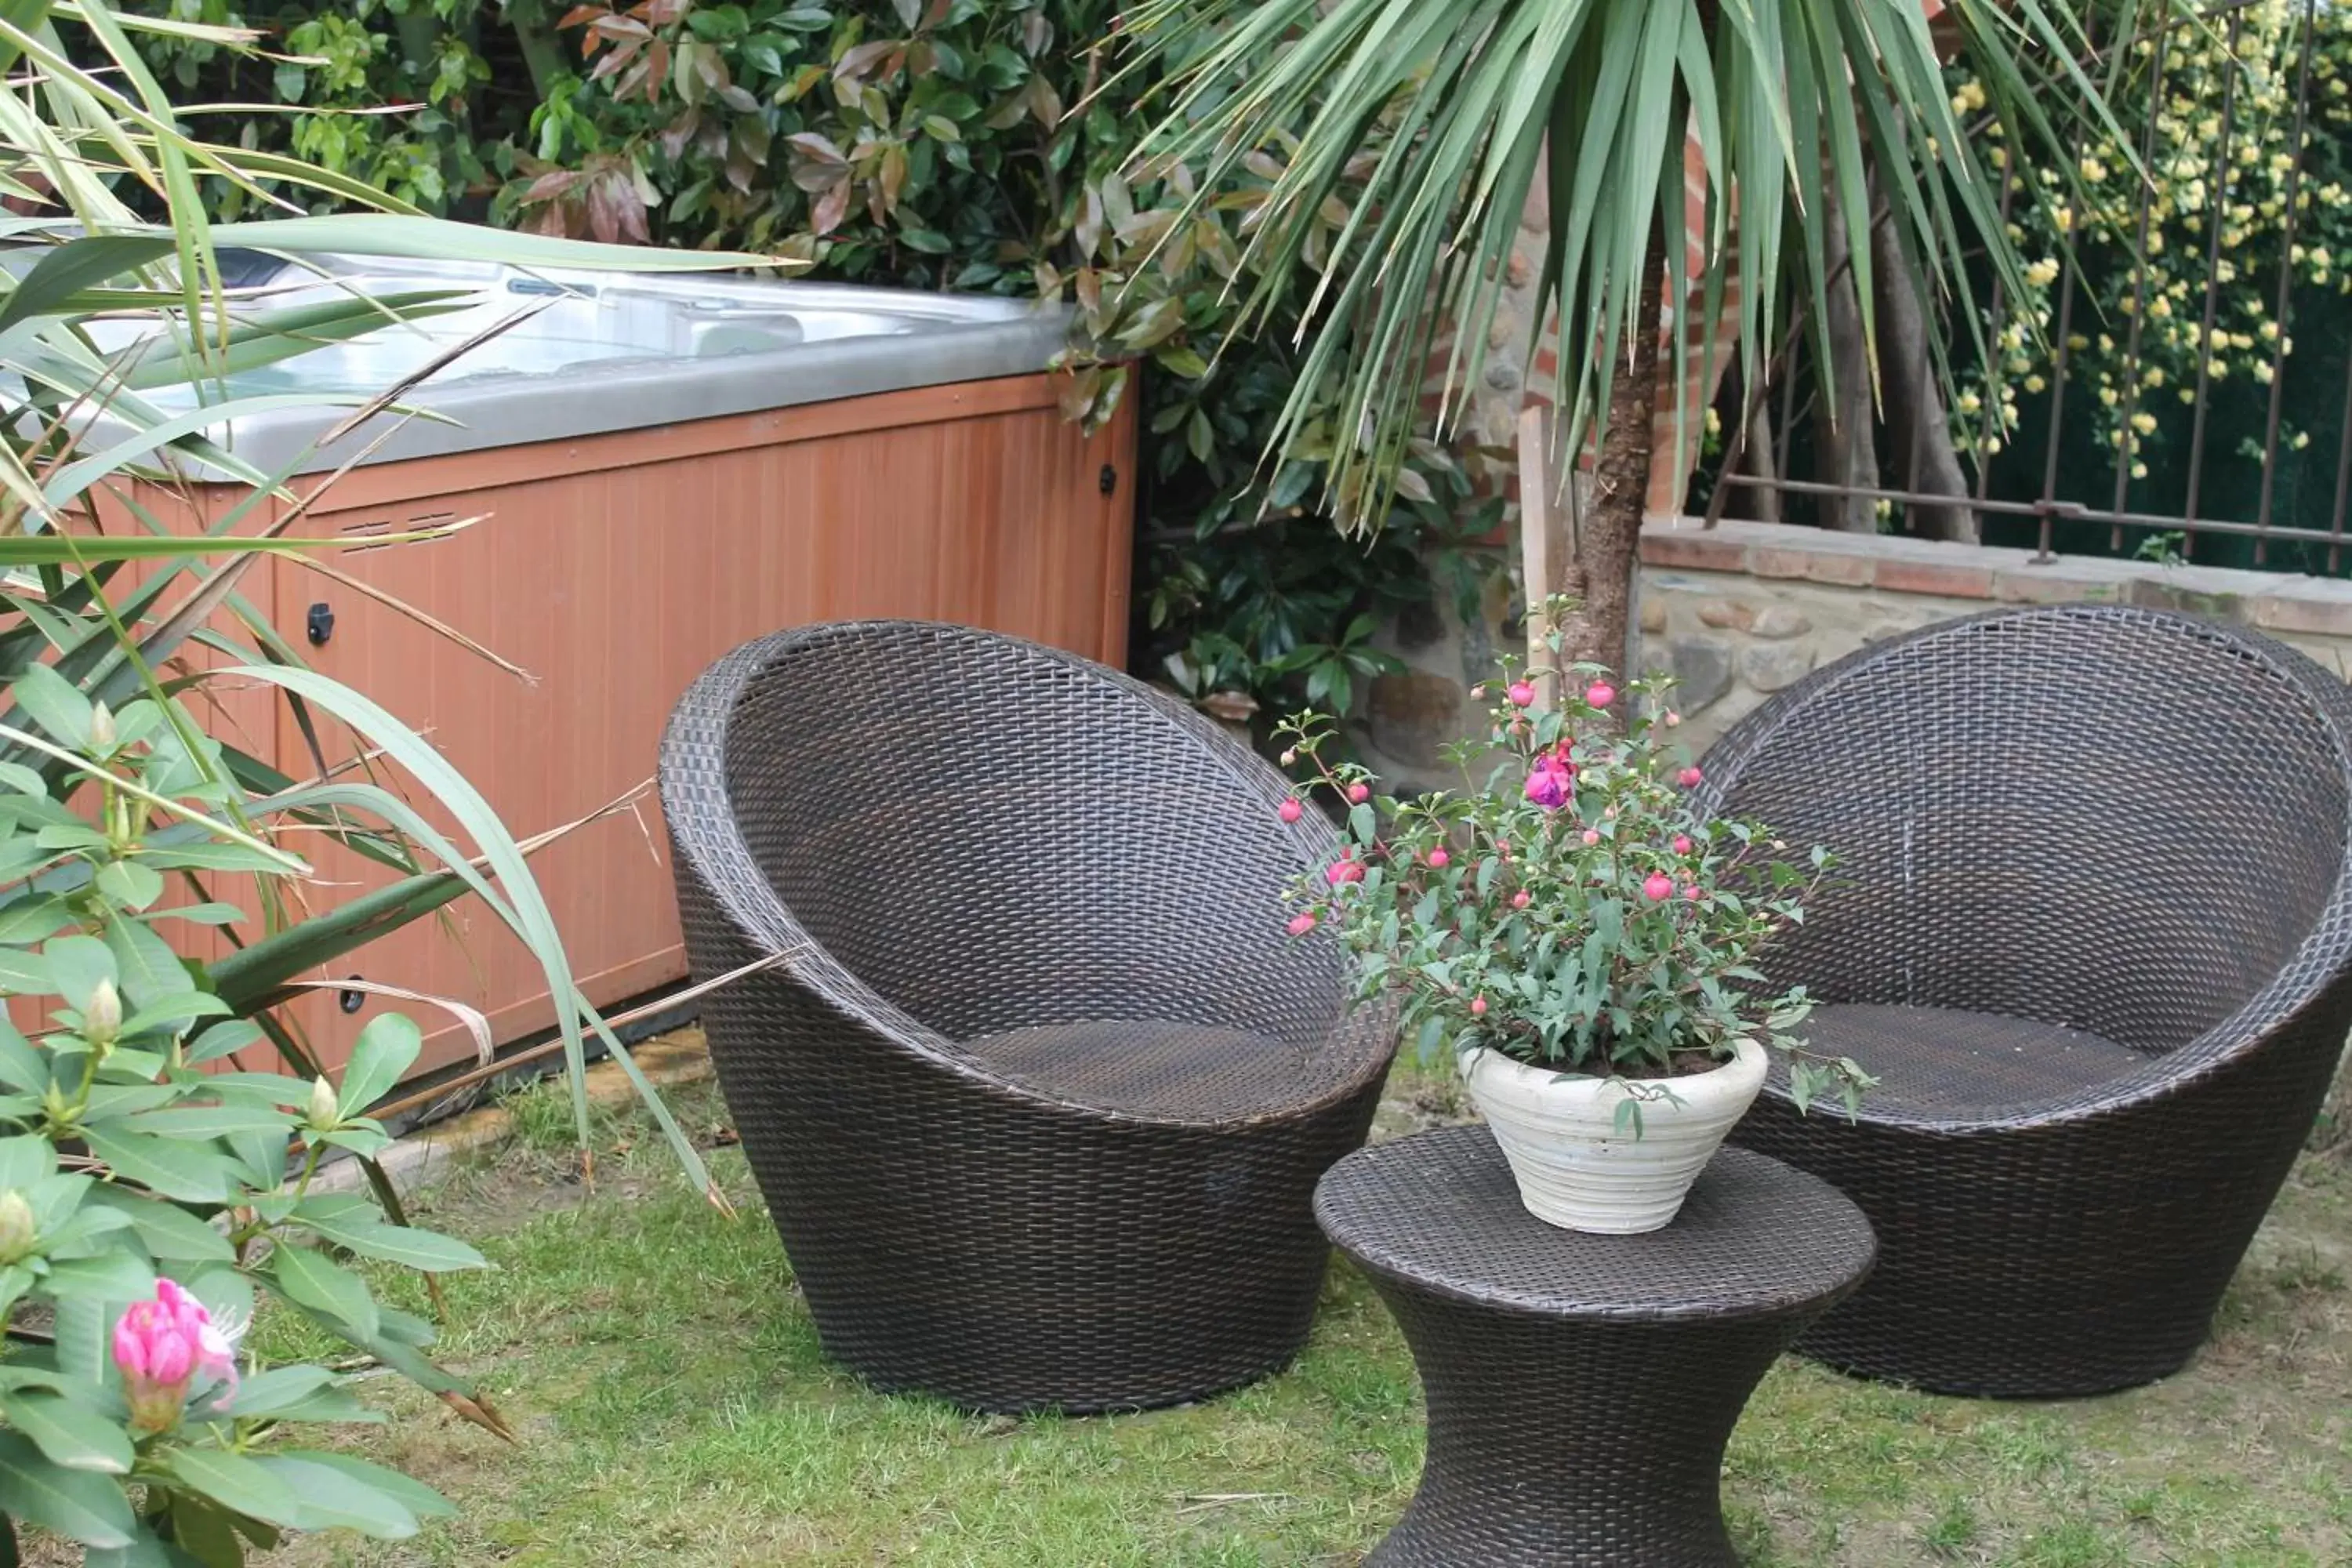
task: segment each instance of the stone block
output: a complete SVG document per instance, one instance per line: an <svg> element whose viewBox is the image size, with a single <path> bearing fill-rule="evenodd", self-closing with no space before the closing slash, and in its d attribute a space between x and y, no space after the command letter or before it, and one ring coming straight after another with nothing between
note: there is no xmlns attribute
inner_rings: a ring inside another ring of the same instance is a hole
<svg viewBox="0 0 2352 1568"><path fill-rule="evenodd" d="M1441 748L1460 738L1465 693L1462 685L1445 677L1421 671L1378 676L1370 684L1367 702L1367 725L1372 744L1386 755L1414 768L1430 768L1442 764Z"/></svg>
<svg viewBox="0 0 2352 1568"><path fill-rule="evenodd" d="M1668 608L1663 597L1653 593L1643 595L1639 615L1639 624L1641 631L1650 634L1662 633L1666 630L1668 623Z"/></svg>
<svg viewBox="0 0 2352 1568"><path fill-rule="evenodd" d="M1744 571L1748 551L1743 543L1718 531L1694 528L1684 530L1645 530L1640 540L1640 557L1644 567L1732 573Z"/></svg>
<svg viewBox="0 0 2352 1568"><path fill-rule="evenodd" d="M1990 565L1962 562L1937 562L1889 558L1877 562L1874 585L1885 592L1986 600L1993 596L1994 573Z"/></svg>
<svg viewBox="0 0 2352 1568"><path fill-rule="evenodd" d="M1780 641L1801 637L1812 628L1810 617L1786 605L1769 605L1757 611L1747 629L1751 636L1763 640Z"/></svg>
<svg viewBox="0 0 2352 1568"><path fill-rule="evenodd" d="M1747 684L1762 692L1777 691L1795 683L1813 668L1816 658L1815 650L1804 643L1781 642L1752 645L1741 650L1738 662L1740 674Z"/></svg>
<svg viewBox="0 0 2352 1568"><path fill-rule="evenodd" d="M1674 703L1684 712L1698 712L1720 699L1730 688L1733 671L1732 650L1718 639L1693 637L1674 640L1668 647L1668 667L1678 683Z"/></svg>

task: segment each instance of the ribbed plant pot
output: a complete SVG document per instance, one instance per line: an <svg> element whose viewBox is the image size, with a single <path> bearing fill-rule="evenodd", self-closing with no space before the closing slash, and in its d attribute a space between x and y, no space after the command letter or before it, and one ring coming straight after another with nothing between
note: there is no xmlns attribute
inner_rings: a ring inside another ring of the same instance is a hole
<svg viewBox="0 0 2352 1568"><path fill-rule="evenodd" d="M1671 1224L1689 1190L1732 1128L1754 1103L1767 1078L1768 1055L1759 1044L1742 1040L1731 1058L1710 1071L1669 1079L1625 1081L1563 1074L1556 1068L1528 1066L1485 1047L1465 1054L1461 1066L1466 1087L1506 1156L1528 1212L1554 1226L1597 1234L1640 1234ZM1639 1136L1616 1120L1630 1093L1642 1096Z"/></svg>

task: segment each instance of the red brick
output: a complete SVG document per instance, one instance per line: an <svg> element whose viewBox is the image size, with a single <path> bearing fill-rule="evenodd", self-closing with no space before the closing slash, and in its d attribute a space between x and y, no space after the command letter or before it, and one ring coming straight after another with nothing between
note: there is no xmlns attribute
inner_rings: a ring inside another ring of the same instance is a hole
<svg viewBox="0 0 2352 1568"><path fill-rule="evenodd" d="M1748 552L1741 543L1713 531L1700 529L1644 531L1640 539L1640 558L1643 565L1659 568L1737 573L1745 568Z"/></svg>
<svg viewBox="0 0 2352 1568"><path fill-rule="evenodd" d="M1994 592L1994 573L1990 566L1898 559L1882 559L1876 563L1874 584L1881 591L1976 599L1991 599Z"/></svg>

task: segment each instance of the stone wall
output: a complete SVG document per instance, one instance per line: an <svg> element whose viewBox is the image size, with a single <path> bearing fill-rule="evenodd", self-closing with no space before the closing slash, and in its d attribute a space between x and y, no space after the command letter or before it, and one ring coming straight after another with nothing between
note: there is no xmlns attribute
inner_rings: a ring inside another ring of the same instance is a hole
<svg viewBox="0 0 2352 1568"><path fill-rule="evenodd" d="M2014 603L2112 602L2168 607L2246 625L2298 647L2352 679L2352 582L2196 566L2065 556L2037 564L2032 552L1730 521L1708 531L1691 519L1658 519L1644 529L1638 591L1641 663L1677 676L1688 743L1701 752L1734 721L1811 670L1869 642L1929 623ZM1374 683L1362 729L1370 764L1403 786L1449 783L1437 748L1482 719L1465 689L1492 670L1493 651L1518 637L1497 604L1483 627L1432 623L1393 628L1388 643L1413 669Z"/></svg>

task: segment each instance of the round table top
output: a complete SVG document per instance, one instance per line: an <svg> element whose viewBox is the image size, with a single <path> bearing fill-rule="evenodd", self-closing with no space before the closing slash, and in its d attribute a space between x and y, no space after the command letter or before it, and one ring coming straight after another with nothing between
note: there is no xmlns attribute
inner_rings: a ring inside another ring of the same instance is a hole
<svg viewBox="0 0 2352 1568"><path fill-rule="evenodd" d="M1363 1267L1416 1288L1503 1310L1557 1316L1653 1320L1768 1317L1817 1308L1857 1287L1875 1258L1875 1235L1858 1207L1827 1183L1753 1152L1726 1146L1709 1162L1672 1225L1634 1237L1591 1235L1554 1226L1526 1212L1504 1157L1486 1128L1467 1125L1397 1139L1352 1154L1326 1173L1316 1192L1315 1215L1332 1241Z"/></svg>

